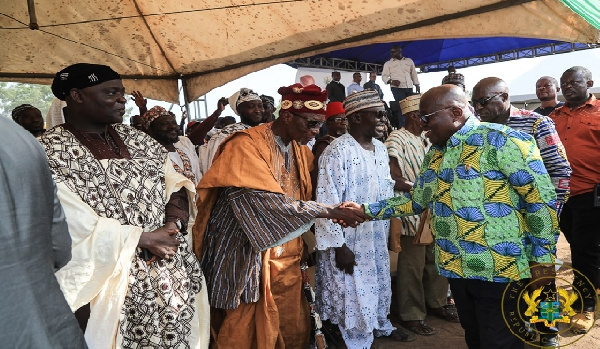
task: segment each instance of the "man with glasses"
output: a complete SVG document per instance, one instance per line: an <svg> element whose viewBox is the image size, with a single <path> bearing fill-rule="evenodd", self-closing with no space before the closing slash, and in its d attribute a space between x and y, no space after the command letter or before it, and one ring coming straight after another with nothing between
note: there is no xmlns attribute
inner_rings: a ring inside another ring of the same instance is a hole
<svg viewBox="0 0 600 349"><path fill-rule="evenodd" d="M523 280L523 286L531 283L532 287L547 283L546 276L554 270L554 265L546 267L542 263L554 263L556 240L559 234L555 206L556 194L542 165L539 150L531 136L505 126L479 122L470 112L466 95L459 86L443 85L431 89L421 97L420 110L426 135L433 144L426 156L410 193L376 202L362 204L346 203L345 207L361 210L374 219L381 219L418 214L428 207L431 211L431 227L435 240L435 255L438 272L449 280L469 348L524 348L523 339L512 334L523 329L520 319L510 325L504 319L512 313L517 314L517 298L502 297L508 286L524 287L510 282ZM499 312L502 304L504 312Z"/></svg>
<svg viewBox="0 0 600 349"><path fill-rule="evenodd" d="M316 218L335 218L353 226L363 221L362 216L351 211L310 201L312 191L309 173L312 166L312 153L303 144L314 138L325 120L325 107L326 93L317 86L296 84L278 89L282 99L279 117L273 122L234 133L221 144L211 167L198 185L198 218L193 230L196 252L207 271L206 276L212 313L211 317L216 348L307 348L309 338L309 308L302 291L301 262L304 246L301 235L308 230Z"/></svg>
<svg viewBox="0 0 600 349"><path fill-rule="evenodd" d="M571 318L571 330L576 333L585 333L594 325L594 310L597 305L596 289L600 289L600 235L599 231L600 221L600 172L597 167L600 162L600 102L589 90L593 85L592 75L589 69L579 66L574 66L564 72L560 79L560 86L567 102L549 115L554 120L559 135L564 143L568 157L573 167L573 173L571 177L571 196L567 202L561 215L560 227L571 247L572 267L583 274L575 274L573 284L583 300L583 304L578 300L574 309L579 312Z"/></svg>
<svg viewBox="0 0 600 349"><path fill-rule="evenodd" d="M533 111L536 113L547 116L555 109L562 106L565 102L559 102L557 93L561 90L555 78L548 76L543 76L537 80L536 85L536 96L541 101L541 105Z"/></svg>
<svg viewBox="0 0 600 349"><path fill-rule="evenodd" d="M370 348L375 336L387 336L398 341L410 341L415 339L414 334L394 328L388 318L391 299L391 290L387 244L389 224L386 220L364 223L355 228L344 228L330 221L319 219L315 226L317 254L316 285L317 295L317 307L323 319L339 326L344 342L348 348ZM350 125L349 133L339 137L326 148L319 161L319 174L316 195L317 201L332 204L349 200L364 202L378 201L392 195L394 182L390 176L387 151L384 144L377 140L385 130L385 108L376 91L366 90L348 96L343 103Z"/></svg>
<svg viewBox="0 0 600 349"><path fill-rule="evenodd" d="M540 151L544 165L551 179L557 195L556 207L558 216L569 194L569 181L571 173L571 168L566 156L566 151L555 128L554 122L548 117L523 109L519 109L511 105L509 95L509 90L506 84L502 79L495 77L490 77L480 80L473 89L472 98L472 104L482 121L496 123L505 125L533 136Z"/></svg>
<svg viewBox="0 0 600 349"><path fill-rule="evenodd" d="M397 301L397 313L401 321L401 325L419 335L427 336L436 334L436 330L428 325L425 321L428 311L433 314L451 322L460 322L455 309L445 308L447 301L448 280L438 274L435 268L434 249L433 243L428 245L424 245L414 241L422 219L418 215L409 217L393 218L399 227L390 231L390 246L401 246L401 250L395 248L398 253L395 294ZM406 118L406 122L402 129L393 131L385 142L389 155L391 175L395 182L395 196L410 192L431 143L424 136L419 114L420 95L412 95L401 101L402 111Z"/></svg>

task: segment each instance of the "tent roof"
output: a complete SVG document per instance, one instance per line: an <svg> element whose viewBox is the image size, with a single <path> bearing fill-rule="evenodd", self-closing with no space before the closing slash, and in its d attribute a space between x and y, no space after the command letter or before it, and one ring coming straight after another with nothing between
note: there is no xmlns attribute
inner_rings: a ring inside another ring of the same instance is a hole
<svg viewBox="0 0 600 349"><path fill-rule="evenodd" d="M598 43L598 30L558 0L464 0L458 1L410 0L346 0L342 2L325 0L220 0L199 2L186 0L64 0L59 3L47 0L0 1L0 41L4 49L0 51L0 80L49 84L55 72L75 62L106 63L121 73L127 90L140 90L150 98L175 102L179 100L177 81L182 78L186 100L193 100L214 88L249 73L298 58L312 56L335 50L375 43L471 37L522 37L584 43ZM30 16L27 3L35 3L38 30L29 30Z"/></svg>
<svg viewBox="0 0 600 349"><path fill-rule="evenodd" d="M411 58L418 69L422 72L444 71L451 66L461 68L524 58L529 58L588 49L599 47L595 44L571 43L551 40L509 37L488 37L480 38L439 39L409 41L390 43L372 44L328 52L310 57L296 59L287 63L293 67L307 67L357 71L374 71L381 72L384 63L390 59L390 49L392 45L399 45L403 50L403 56Z"/></svg>

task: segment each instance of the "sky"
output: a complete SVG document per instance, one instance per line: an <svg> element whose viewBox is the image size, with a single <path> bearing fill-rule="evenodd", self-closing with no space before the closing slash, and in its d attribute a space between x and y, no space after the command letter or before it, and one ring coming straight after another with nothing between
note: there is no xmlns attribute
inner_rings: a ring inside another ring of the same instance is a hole
<svg viewBox="0 0 600 349"><path fill-rule="evenodd" d="M592 71L592 76L599 82L594 86L600 86L600 48L533 58L527 58L460 69L456 71L464 75L467 92L470 92L475 84L484 77L495 76L501 78L507 83L513 100L521 95L535 94L535 83L539 77L546 75L553 76L558 80L565 70L576 65L584 66ZM280 99L276 89L282 86L287 86L299 81L299 77L308 73L315 77L316 84L325 87L324 77L330 76L331 70L312 69L298 70L284 64L280 64L250 74L225 84L207 93L205 97L208 105L208 113L211 114L216 108L218 99L222 97L227 98L243 87L251 88L256 92L274 97L277 105ZM426 92L429 88L439 85L447 72L418 73L421 86L421 93ZM388 85L384 85L379 75L376 81L384 90L384 100L393 99ZM352 72L342 72L341 82L347 87L352 80ZM171 107L170 103L149 100L148 106L161 105L167 108ZM226 107L221 116L236 116L230 108ZM171 110L177 115L178 121L182 110L176 105ZM200 117L206 117L204 110L204 105L200 103ZM368 81L368 74L364 71L362 83ZM127 104L137 109L132 101ZM197 113L192 110L192 120Z"/></svg>

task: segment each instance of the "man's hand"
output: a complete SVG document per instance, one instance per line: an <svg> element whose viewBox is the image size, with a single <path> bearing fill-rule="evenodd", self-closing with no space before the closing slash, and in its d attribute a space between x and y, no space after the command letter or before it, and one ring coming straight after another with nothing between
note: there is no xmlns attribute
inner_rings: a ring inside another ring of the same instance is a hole
<svg viewBox="0 0 600 349"><path fill-rule="evenodd" d="M319 218L327 218L331 219L335 223L339 223L345 227L349 226L354 227L370 218L364 213L364 211L360 205L353 203L356 206L352 206L348 202L347 206L342 206L345 204L341 204L336 207L328 208L325 216Z"/></svg>
<svg viewBox="0 0 600 349"><path fill-rule="evenodd" d="M145 99L140 91L132 91L131 96L132 94L133 100L137 107L141 109L142 108L146 109L147 103L147 99Z"/></svg>
<svg viewBox="0 0 600 349"><path fill-rule="evenodd" d="M228 101L225 97L223 97L219 99L218 102L217 110L220 112L221 112L225 109L226 105L228 105L229 102Z"/></svg>
<svg viewBox="0 0 600 349"><path fill-rule="evenodd" d="M530 269L531 273L531 280L528 289L531 291L533 291L551 283L555 279L556 275L556 270L554 264L542 264L535 262L529 262Z"/></svg>
<svg viewBox="0 0 600 349"><path fill-rule="evenodd" d="M420 85L415 85L417 95L418 94L420 94Z"/></svg>
<svg viewBox="0 0 600 349"><path fill-rule="evenodd" d="M400 81L398 80L391 80L391 86L396 87L398 87L400 85Z"/></svg>
<svg viewBox="0 0 600 349"><path fill-rule="evenodd" d="M154 256L151 260L147 261L150 263L158 258L163 259L169 259L175 255L180 243L174 236L178 231L174 223L168 223L163 226L151 232L143 232L138 243L138 247L145 248L149 250Z"/></svg>
<svg viewBox="0 0 600 349"><path fill-rule="evenodd" d="M355 254L348 248L346 244L343 244L342 247L335 247L335 253L336 267L348 274L353 276L354 266L358 265L355 259Z"/></svg>

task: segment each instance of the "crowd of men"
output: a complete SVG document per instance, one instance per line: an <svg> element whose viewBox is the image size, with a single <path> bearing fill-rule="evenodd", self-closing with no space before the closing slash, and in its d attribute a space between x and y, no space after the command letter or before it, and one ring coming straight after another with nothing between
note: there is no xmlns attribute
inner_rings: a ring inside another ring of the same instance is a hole
<svg viewBox="0 0 600 349"><path fill-rule="evenodd" d="M553 292L557 240L561 230L571 246L573 268L579 271L572 285L583 301L572 305L571 330L579 335L592 328L600 279L600 236L595 229L600 221L600 174L596 167L599 159L600 104L589 90L594 85L590 71L580 65L566 70L559 81L544 75L535 84L541 106L533 112L511 106L507 83L495 76L480 80L467 98L463 76L452 70L440 85L422 94L413 64L395 45L381 76L401 108L404 126L388 134L390 112L373 72L363 86L358 72L346 90L337 71L324 91L311 79L279 88L280 110L275 117L275 99L243 87L228 99L219 99L216 111L204 121L188 123L185 137L174 115L160 106L149 107L141 92L132 92L141 113L124 126L125 90L119 74L106 65L78 63L59 71L51 84L54 95L65 103L65 122L45 131L41 112L29 103L13 109L11 120L1 120L0 139L17 152L0 147L2 191L3 250L11 262L1 273L16 283L3 285L5 314L0 338L19 347L128 348L309 348L322 329L338 347L370 348L376 336L405 343L438 332L425 321L428 314L462 324L468 348L522 348L527 340L545 348L559 346L556 327L538 325L539 338L515 335L505 314L522 312L518 298L503 297L510 285ZM307 301L301 268L314 262L316 303L312 310ZM388 250L399 251L394 297ZM241 121L233 122L220 116L227 103ZM396 324L390 320L392 297L397 299ZM566 102L558 102L557 93L561 89ZM454 304L447 303L449 286ZM547 294L539 300L553 301ZM319 317L328 325L321 329Z"/></svg>

